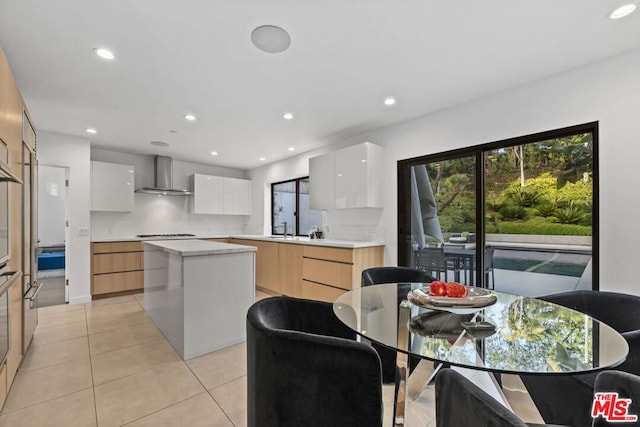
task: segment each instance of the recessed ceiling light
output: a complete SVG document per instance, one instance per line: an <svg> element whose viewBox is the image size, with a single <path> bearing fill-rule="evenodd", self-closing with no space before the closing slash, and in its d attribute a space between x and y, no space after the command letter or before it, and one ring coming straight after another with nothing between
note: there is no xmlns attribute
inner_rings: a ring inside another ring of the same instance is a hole
<svg viewBox="0 0 640 427"><path fill-rule="evenodd" d="M110 50L103 48L95 48L94 50L97 55L104 59L110 60L114 60L115 56Z"/></svg>
<svg viewBox="0 0 640 427"><path fill-rule="evenodd" d="M288 113L284 113L283 118L286 120L291 120L293 119L293 115L294 114L286 112Z"/></svg>
<svg viewBox="0 0 640 427"><path fill-rule="evenodd" d="M396 102L395 98L391 97L386 97L384 101L384 104L388 106L394 105Z"/></svg>
<svg viewBox="0 0 640 427"><path fill-rule="evenodd" d="M616 9L612 12L610 13L609 18L614 19L619 19L626 16L630 14L635 10L637 6L634 4L627 4L622 6L621 6Z"/></svg>
<svg viewBox="0 0 640 427"><path fill-rule="evenodd" d="M293 151L296 149L294 147L290 147L289 146L288 151Z"/></svg>
<svg viewBox="0 0 640 427"><path fill-rule="evenodd" d="M155 146L162 147L168 147L169 145L168 143L161 141L151 141L150 144Z"/></svg>
<svg viewBox="0 0 640 427"><path fill-rule="evenodd" d="M264 161L267 159L264 157L260 157L259 159L260 161Z"/></svg>
<svg viewBox="0 0 640 427"><path fill-rule="evenodd" d="M195 121L196 119L195 115L191 114L185 114L184 118L189 121Z"/></svg>
<svg viewBox="0 0 640 427"><path fill-rule="evenodd" d="M86 132L92 134L96 134L97 132L97 130L93 128L88 128L87 127Z"/></svg>
<svg viewBox="0 0 640 427"><path fill-rule="evenodd" d="M263 25L254 29L251 34L251 40L256 47L261 50L268 53L280 53L288 49L291 43L291 39L288 33L283 29L279 27L271 25Z"/></svg>
<svg viewBox="0 0 640 427"><path fill-rule="evenodd" d="M213 151L212 150L211 155L216 156L218 155L218 152L217 151Z"/></svg>

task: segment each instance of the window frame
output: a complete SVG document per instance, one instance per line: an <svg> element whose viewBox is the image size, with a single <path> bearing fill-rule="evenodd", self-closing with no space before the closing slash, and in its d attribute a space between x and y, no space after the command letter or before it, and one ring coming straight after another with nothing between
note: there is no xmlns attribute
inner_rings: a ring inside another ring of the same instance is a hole
<svg viewBox="0 0 640 427"><path fill-rule="evenodd" d="M300 229L299 225L300 221L298 211L299 213L300 201L300 185L301 181L309 179L309 176L299 177L300 178L289 179L277 182L271 183L271 202L270 211L271 221L271 235L284 235L284 231L278 233L275 229L275 225L273 207L275 203L274 187L281 184L291 183L295 182L295 209L294 211L296 236L302 236L307 234L300 234Z"/></svg>
<svg viewBox="0 0 640 427"><path fill-rule="evenodd" d="M410 181L410 171L413 166L464 157L476 157L476 165L483 165L484 161L483 156L485 152L499 149L585 133L591 133L593 140L593 167L592 172L593 180L592 237L592 290L599 290L599 171L598 163L599 155L599 122L595 121L568 127L535 133L447 151L400 160L397 163L397 265L403 265L411 256L411 213L409 208L411 196ZM476 215L485 213L484 174L476 169L475 179L476 191ZM485 220L476 220L476 245L481 248L485 246ZM484 251L479 251L476 255L476 277L482 277L482 267L484 263Z"/></svg>

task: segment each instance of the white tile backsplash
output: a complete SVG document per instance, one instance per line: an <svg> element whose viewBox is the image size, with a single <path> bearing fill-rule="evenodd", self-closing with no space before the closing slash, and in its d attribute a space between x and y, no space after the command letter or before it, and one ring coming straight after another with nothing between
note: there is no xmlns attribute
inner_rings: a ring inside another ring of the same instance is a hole
<svg viewBox="0 0 640 427"><path fill-rule="evenodd" d="M384 240L384 228L381 223L383 208L357 208L355 209L336 209L323 212L323 226L321 227L327 239L363 241Z"/></svg>
<svg viewBox="0 0 640 427"><path fill-rule="evenodd" d="M164 196L136 193L134 197L134 211L126 213L116 212L91 212L91 239L132 237L138 234L167 233L184 233L220 235L239 234L244 233L244 216L234 215L197 215L189 213L189 201L188 196Z"/></svg>

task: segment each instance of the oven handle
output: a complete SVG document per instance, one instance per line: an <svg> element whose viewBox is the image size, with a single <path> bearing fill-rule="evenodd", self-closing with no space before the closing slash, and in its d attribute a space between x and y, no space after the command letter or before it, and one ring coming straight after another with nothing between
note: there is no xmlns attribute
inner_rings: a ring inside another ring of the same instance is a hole
<svg viewBox="0 0 640 427"><path fill-rule="evenodd" d="M19 271L8 271L0 274L0 276L11 276L0 288L0 293L2 293L10 287L16 279L20 277L22 273Z"/></svg>
<svg viewBox="0 0 640 427"><path fill-rule="evenodd" d="M35 291L31 297L25 296L24 298L25 300L29 300L30 302L34 302L36 298L38 293L39 293L43 286L42 282L41 284L35 285L32 286L30 290L35 288Z"/></svg>

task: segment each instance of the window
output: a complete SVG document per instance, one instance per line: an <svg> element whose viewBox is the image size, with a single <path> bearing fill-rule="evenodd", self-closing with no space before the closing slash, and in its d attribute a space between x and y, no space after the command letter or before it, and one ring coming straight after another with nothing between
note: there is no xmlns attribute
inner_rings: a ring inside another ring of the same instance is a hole
<svg viewBox="0 0 640 427"><path fill-rule="evenodd" d="M597 225L597 122L401 161L398 164L398 263L423 269L435 277L449 281L455 280L470 286L481 286L528 296L535 296L577 289L597 289L598 232Z"/></svg>
<svg viewBox="0 0 640 427"><path fill-rule="evenodd" d="M275 183L271 185L272 213L272 235L281 235L285 234L284 228L286 223L287 230L287 234L300 235L306 235L314 226L319 227L321 224L321 211L309 210L309 177L306 177L297 179Z"/></svg>

